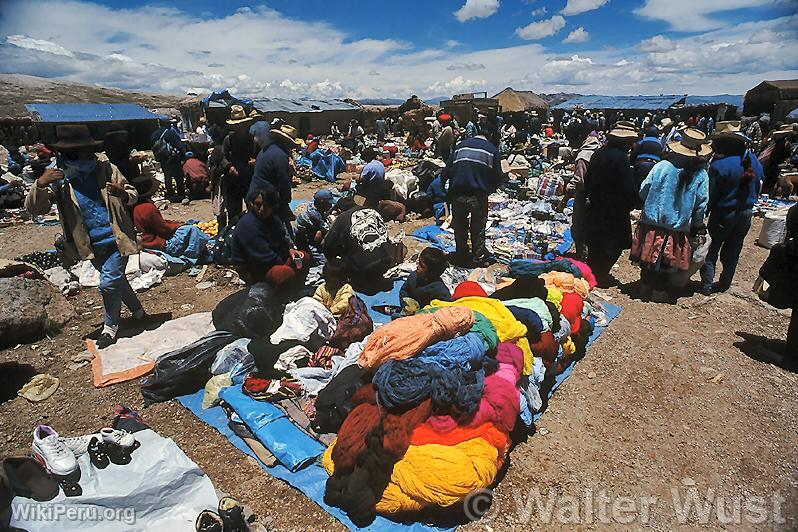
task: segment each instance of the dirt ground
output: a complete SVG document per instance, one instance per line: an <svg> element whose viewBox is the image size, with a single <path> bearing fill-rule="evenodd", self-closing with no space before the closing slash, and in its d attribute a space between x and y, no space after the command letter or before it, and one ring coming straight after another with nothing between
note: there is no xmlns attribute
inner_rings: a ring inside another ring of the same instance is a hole
<svg viewBox="0 0 798 532"><path fill-rule="evenodd" d="M626 294L640 273L623 257L614 273L626 287L601 291L624 310L579 363L572 377L559 389L537 427L537 433L512 451L508 469L493 493L492 508L481 521L467 525L465 530L593 529L639 529L674 530L696 528L747 530L798 530L798 376L760 358L738 332L771 339L784 339L789 317L759 302L749 290L768 251L753 245L762 223L756 220L749 235L731 291L708 298L699 294L681 298L677 305L642 303ZM102 323L102 308L97 290L87 289L71 299L77 315L55 338L0 351L0 369L16 361L60 377L61 388L45 402L34 405L19 397L0 404L0 456L29 454L32 429L39 423L50 424L63 434L74 435L94 431L110 422L115 404L123 403L139 411L155 431L172 439L205 470L217 487L251 506L270 530L343 530L341 525L299 492L262 471L256 463L174 401L143 408L139 380L100 389L93 388L88 364L75 370L70 358L85 348L81 338ZM196 280L183 273L140 295L149 313L171 312L174 317L213 309L218 301L235 290L232 285L196 290ZM59 228L18 225L0 230L0 259L49 248ZM174 206L163 214L173 219L210 218L210 204L205 200L186 207ZM308 199L321 184L300 186L294 197ZM392 225L391 233L411 232L419 223ZM683 505L693 499L706 513L684 511ZM406 238L412 253L420 246Z"/></svg>

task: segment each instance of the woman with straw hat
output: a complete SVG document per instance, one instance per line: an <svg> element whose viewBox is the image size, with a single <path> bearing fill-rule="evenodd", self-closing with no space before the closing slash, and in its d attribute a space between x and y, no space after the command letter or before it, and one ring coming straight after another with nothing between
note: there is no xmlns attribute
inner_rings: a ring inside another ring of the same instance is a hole
<svg viewBox="0 0 798 532"><path fill-rule="evenodd" d="M624 249L629 249L631 242L631 224L629 215L634 206L637 197L633 174L629 160L629 153L632 143L639 138L635 129L623 127L617 127L609 132L607 145L596 150L590 159L584 178L584 184L587 206L584 218L584 237L587 244L587 262L593 271L600 286L605 287L615 283L610 274L611 268L619 258Z"/></svg>
<svg viewBox="0 0 798 532"><path fill-rule="evenodd" d="M713 158L709 168L709 201L707 209L709 214L708 231L711 240L705 263L701 270L702 292L707 295L714 291L720 292L725 291L730 287L742 249L744 240L750 228L752 216L752 209L756 202L762 186L763 176L763 168L757 158L748 147L750 141L740 132L740 122L725 121L716 123L716 133L712 136ZM718 283L714 285L715 267L719 257L721 261L723 270Z"/></svg>
<svg viewBox="0 0 798 532"><path fill-rule="evenodd" d="M704 220L709 196L709 179L705 164L713 151L707 143L707 135L696 128L686 128L682 134L682 140L669 143L666 159L655 165L641 186L640 195L644 202L641 218L635 232L631 250L631 260L641 266L641 299L647 301L655 291L659 293L667 292L671 274L688 270L692 257L691 235L705 232Z"/></svg>

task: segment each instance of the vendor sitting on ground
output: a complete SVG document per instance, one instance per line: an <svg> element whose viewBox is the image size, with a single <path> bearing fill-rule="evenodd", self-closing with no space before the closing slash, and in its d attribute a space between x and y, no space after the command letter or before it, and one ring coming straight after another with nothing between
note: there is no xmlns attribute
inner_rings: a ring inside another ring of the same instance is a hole
<svg viewBox="0 0 798 532"><path fill-rule="evenodd" d="M390 192L393 188L393 184L385 179L385 168L381 160L377 158L377 151L370 147L362 151L361 156L366 163L360 175L356 178L357 184L356 193L366 197L365 206L372 208L376 208L380 200L389 199Z"/></svg>
<svg viewBox="0 0 798 532"><path fill-rule="evenodd" d="M329 230L330 226L328 218L333 206L333 195L331 191L327 189L323 189L316 192L313 197L313 203L303 212L297 217L294 238L297 248L303 250L320 251L321 242Z"/></svg>
<svg viewBox="0 0 798 532"><path fill-rule="evenodd" d="M432 300L451 301L451 292L441 279L441 275L445 272L449 265L444 252L438 248L427 247L419 255L416 271L410 274L400 290L400 302L404 307L406 298L410 298L416 301L421 308L429 305Z"/></svg>
<svg viewBox="0 0 798 532"><path fill-rule="evenodd" d="M210 198L211 188L208 166L202 161L195 156L193 152L186 152L186 160L182 167L188 196L190 200L199 199L205 199Z"/></svg>
<svg viewBox="0 0 798 532"><path fill-rule="evenodd" d="M208 257L208 247L209 237L195 225L164 219L159 210L152 200L152 196L161 185L157 180L145 176L141 176L131 181L139 194L138 202L133 208L133 219L136 229L141 235L141 241L144 248L162 251L168 255L187 259L191 262L206 261Z"/></svg>
<svg viewBox="0 0 798 532"><path fill-rule="evenodd" d="M320 302L329 309L335 318L338 319L345 313L348 308L350 298L355 295L354 291L351 285L347 283L347 278L345 266L341 261L335 260L325 262L323 270L324 283L317 288L314 294L313 298Z"/></svg>
<svg viewBox="0 0 798 532"><path fill-rule="evenodd" d="M241 217L235 227L232 237L231 248L232 262L237 265L237 269L242 279L248 284L265 281L277 288L297 288L303 285L309 267L310 255L295 248L292 237L288 233L285 225L278 216L279 195L276 189L267 183L263 184L252 192L248 206L248 212Z"/></svg>
<svg viewBox="0 0 798 532"><path fill-rule="evenodd" d="M340 199L334 210L339 213L322 243L322 247L326 260L340 259L344 262L349 281L358 292L370 292L376 288L381 289L385 284L383 275L394 264L392 244L389 239L387 227L380 214L375 210L358 206L350 196Z"/></svg>

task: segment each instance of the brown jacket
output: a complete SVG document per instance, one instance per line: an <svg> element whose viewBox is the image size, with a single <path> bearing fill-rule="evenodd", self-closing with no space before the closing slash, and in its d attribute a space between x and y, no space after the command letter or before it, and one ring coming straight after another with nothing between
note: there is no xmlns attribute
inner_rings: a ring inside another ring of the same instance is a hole
<svg viewBox="0 0 798 532"><path fill-rule="evenodd" d="M96 174L102 198L108 210L110 222L119 251L124 256L134 255L139 252L133 220L129 208L137 203L138 194L135 188L129 184L116 167L108 161L98 160ZM90 239L77 199L69 183L64 182L41 189L36 183L30 190L25 201L25 209L33 215L47 214L54 203L58 206L61 222L68 245L73 245L80 259L92 259L93 255ZM114 196L107 193L106 184L110 181L123 184L128 198Z"/></svg>

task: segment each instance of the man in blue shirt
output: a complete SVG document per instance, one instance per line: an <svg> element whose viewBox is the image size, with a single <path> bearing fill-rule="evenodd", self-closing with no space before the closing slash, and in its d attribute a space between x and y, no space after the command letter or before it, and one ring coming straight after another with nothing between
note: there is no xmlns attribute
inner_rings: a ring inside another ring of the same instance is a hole
<svg viewBox="0 0 798 532"><path fill-rule="evenodd" d="M488 212L488 195L497 189L504 177L501 168L501 156L499 150L482 135L465 139L456 146L443 174L444 186L446 180L450 181L448 194L452 205L452 226L455 234L456 252L450 259L451 264L485 266L490 263L485 246L485 235ZM468 241L470 233L472 247L469 251Z"/></svg>
<svg viewBox="0 0 798 532"><path fill-rule="evenodd" d="M301 144L297 137L298 133L296 129L289 125L283 124L273 128L269 132L269 145L258 153L252 178L247 197L247 204L252 202L254 192L268 184L276 189L279 197L275 214L283 221L287 228L291 228L291 223L295 218L290 207L292 196L292 179L289 159L292 151L298 148Z"/></svg>
<svg viewBox="0 0 798 532"><path fill-rule="evenodd" d="M361 156L366 163L361 173L357 178L357 193L365 197L365 206L371 208L376 208L380 200L387 199L392 186L385 178L386 171L383 162L377 158L377 151L370 147L362 151Z"/></svg>
<svg viewBox="0 0 798 532"><path fill-rule="evenodd" d="M708 231L711 241L705 263L701 270L702 284L702 291L705 295L728 290L732 282L742 249L745 237L750 229L752 217L752 209L756 202L763 183L764 175L763 168L756 156L748 147L749 140L740 131L740 122L717 122L717 132L713 137L713 148L715 153L709 168L709 199L707 210L709 214ZM723 268L718 284L714 282L716 264L719 257Z"/></svg>

